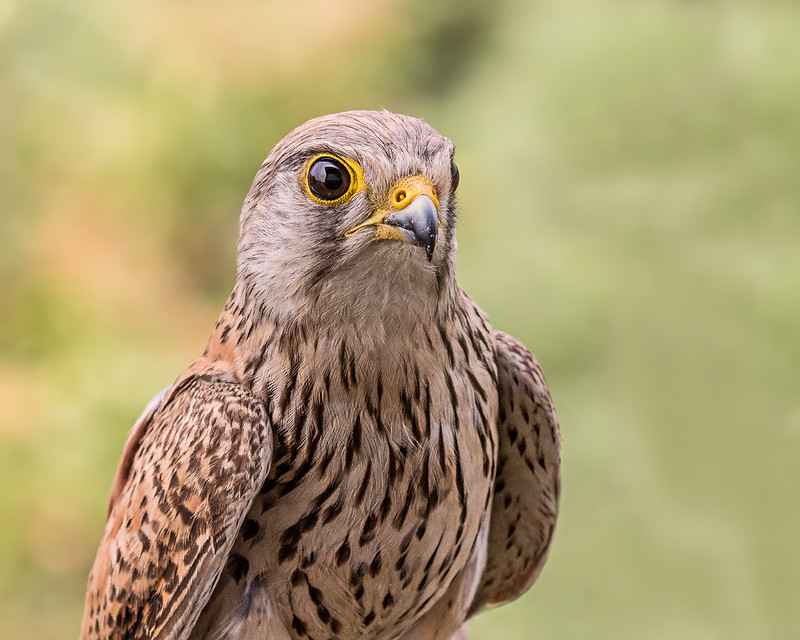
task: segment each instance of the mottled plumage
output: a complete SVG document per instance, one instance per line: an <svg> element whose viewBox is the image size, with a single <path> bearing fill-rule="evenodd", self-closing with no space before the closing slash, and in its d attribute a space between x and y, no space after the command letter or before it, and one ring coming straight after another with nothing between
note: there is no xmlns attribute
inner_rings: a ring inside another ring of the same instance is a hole
<svg viewBox="0 0 800 640"><path fill-rule="evenodd" d="M466 620L484 606L516 598L532 584L544 563L555 525L559 491L559 440L557 419L538 363L518 341L492 329L482 311L458 288L455 279L455 169L452 143L420 120L386 112L351 112L314 119L292 132L275 147L259 170L242 210L237 281L202 357L150 404L130 435L112 492L106 529L90 578L81 638L444 639L464 636Z"/></svg>

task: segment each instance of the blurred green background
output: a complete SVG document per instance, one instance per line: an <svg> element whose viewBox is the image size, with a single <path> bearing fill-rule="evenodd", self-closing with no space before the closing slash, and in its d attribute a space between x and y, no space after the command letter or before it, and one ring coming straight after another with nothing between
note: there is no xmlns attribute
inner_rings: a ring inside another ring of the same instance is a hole
<svg viewBox="0 0 800 640"><path fill-rule="evenodd" d="M47 640L77 636L86 577L103 527L106 496L127 431L146 402L198 355L233 282L238 210L262 157L288 130L314 115L351 108L386 108L421 116L457 143L460 170L459 281L500 327L523 339L543 363L559 412L564 440L562 516L549 563L532 592L514 604L480 616L473 639L779 639L800 637L800 192L800 6L796 1L450 0L256 2L0 0L0 607L0 638Z"/></svg>

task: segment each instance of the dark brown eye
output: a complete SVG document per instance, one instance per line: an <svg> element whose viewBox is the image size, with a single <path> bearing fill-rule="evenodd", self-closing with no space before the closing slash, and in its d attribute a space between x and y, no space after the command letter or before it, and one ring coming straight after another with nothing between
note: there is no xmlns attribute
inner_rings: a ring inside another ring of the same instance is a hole
<svg viewBox="0 0 800 640"><path fill-rule="evenodd" d="M336 201L347 193L351 183L351 177L348 170L341 161L331 157L320 157L310 166L307 176L309 190L314 196L324 201Z"/></svg>
<svg viewBox="0 0 800 640"><path fill-rule="evenodd" d="M454 161L451 161L451 186L453 193L457 189L460 180L460 176L458 168Z"/></svg>

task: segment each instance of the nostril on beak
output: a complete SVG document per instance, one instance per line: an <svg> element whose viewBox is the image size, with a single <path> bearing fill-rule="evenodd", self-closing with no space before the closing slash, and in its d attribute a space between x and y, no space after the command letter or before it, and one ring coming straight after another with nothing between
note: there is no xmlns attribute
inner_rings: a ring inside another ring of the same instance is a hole
<svg viewBox="0 0 800 640"><path fill-rule="evenodd" d="M399 205L400 204L407 198L407 195L406 191L401 189L395 194L395 204Z"/></svg>

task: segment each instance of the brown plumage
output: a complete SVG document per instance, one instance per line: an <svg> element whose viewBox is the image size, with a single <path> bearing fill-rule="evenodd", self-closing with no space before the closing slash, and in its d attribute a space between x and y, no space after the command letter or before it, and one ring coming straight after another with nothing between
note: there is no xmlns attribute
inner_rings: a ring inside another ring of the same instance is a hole
<svg viewBox="0 0 800 640"><path fill-rule="evenodd" d="M463 636L467 619L486 605L511 600L527 590L543 566L556 522L559 490L559 433L553 406L538 364L521 343L491 328L484 314L458 287L455 280L455 169L452 144L420 120L386 112L349 112L310 120L279 142L262 166L242 208L237 281L202 356L146 408L129 438L112 491L106 528L89 581L81 638L444 639Z"/></svg>

